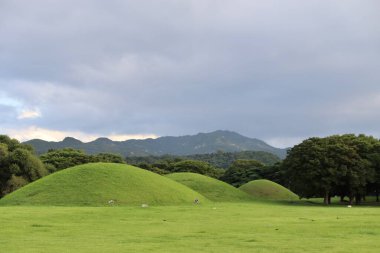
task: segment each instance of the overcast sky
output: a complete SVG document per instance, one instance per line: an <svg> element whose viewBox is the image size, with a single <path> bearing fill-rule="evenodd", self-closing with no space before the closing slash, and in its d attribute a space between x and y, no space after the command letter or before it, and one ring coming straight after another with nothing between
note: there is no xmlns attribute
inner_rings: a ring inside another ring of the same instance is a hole
<svg viewBox="0 0 380 253"><path fill-rule="evenodd" d="M275 146L281 147L290 146L307 137L344 133L366 133L380 138L380 1L376 0L201 0L107 0L86 0L44 1L0 0L0 132L24 140L35 138L59 140L68 135L87 141L103 136L118 140L159 136L193 134L221 129L235 131L247 136L262 139Z"/></svg>

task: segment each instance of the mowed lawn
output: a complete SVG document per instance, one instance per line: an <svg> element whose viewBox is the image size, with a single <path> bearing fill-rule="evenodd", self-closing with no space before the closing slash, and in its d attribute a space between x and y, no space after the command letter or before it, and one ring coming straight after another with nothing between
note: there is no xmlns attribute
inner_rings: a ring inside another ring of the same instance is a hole
<svg viewBox="0 0 380 253"><path fill-rule="evenodd" d="M210 252L334 252L380 252L380 209L376 207L357 207L349 208L342 206L329 207L256 202L252 203L232 203L180 206L142 207L0 207L0 253L55 252Z"/></svg>

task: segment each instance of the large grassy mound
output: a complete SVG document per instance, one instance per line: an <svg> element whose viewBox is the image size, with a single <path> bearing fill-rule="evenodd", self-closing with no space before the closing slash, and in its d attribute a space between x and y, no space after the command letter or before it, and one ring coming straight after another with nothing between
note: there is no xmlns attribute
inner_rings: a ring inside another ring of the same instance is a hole
<svg viewBox="0 0 380 253"><path fill-rule="evenodd" d="M208 177L200 174L185 172L180 173L175 173L167 175L167 177L173 180L185 185L190 188L200 193L206 197L210 200L218 202L225 202L242 201L251 200L252 197L240 190L226 183L213 178Z"/></svg>
<svg viewBox="0 0 380 253"><path fill-rule="evenodd" d="M240 189L251 195L256 198L261 199L284 200L296 200L300 198L297 195L286 188L276 183L269 180L253 180L243 185L238 189Z"/></svg>
<svg viewBox="0 0 380 253"><path fill-rule="evenodd" d="M191 203L197 198L202 204L208 200L200 194L189 188L179 183L154 173L131 166L122 164L102 163L91 163L70 168L57 172L34 182L6 196L0 200L0 205L48 205L71 206L94 206L117 205L139 205L143 204L154 205L165 205Z"/></svg>

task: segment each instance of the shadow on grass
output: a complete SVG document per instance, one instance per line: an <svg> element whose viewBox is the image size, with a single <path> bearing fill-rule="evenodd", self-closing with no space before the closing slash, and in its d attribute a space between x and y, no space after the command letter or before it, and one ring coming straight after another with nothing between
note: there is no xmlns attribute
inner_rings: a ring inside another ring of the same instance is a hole
<svg viewBox="0 0 380 253"><path fill-rule="evenodd" d="M341 203L340 198L333 198L331 204L326 206L323 202L323 198L313 198L311 199L302 199L294 201L290 201L283 200L273 201L265 200L266 203L271 202L274 204L278 204L292 206L315 206L330 207L334 207L341 206L346 207L350 205L348 201L346 200L342 202ZM352 203L352 207L380 207L380 202L377 202L374 198L370 197L363 201L359 204Z"/></svg>

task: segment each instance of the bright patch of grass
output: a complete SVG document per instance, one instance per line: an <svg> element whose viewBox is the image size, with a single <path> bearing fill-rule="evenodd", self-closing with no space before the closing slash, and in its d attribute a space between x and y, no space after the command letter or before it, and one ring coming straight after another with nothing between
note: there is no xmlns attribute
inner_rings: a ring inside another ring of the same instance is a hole
<svg viewBox="0 0 380 253"><path fill-rule="evenodd" d="M167 175L167 177L173 180L185 185L190 188L200 193L204 196L213 201L220 202L235 202L252 200L252 197L240 190L226 183L216 179L199 174L187 172L182 172L180 173L175 173Z"/></svg>
<svg viewBox="0 0 380 253"><path fill-rule="evenodd" d="M276 204L271 202L263 203L248 202L243 204L235 203L220 203L212 205L198 205L164 206L144 208L134 207L0 207L0 252L13 253L35 253L68 252L73 253L138 252L184 252L215 252L220 253L253 252L268 253L279 252L283 253L360 252L378 252L380 231L380 226L377 220L379 209L372 207L338 207L304 206Z"/></svg>
<svg viewBox="0 0 380 253"><path fill-rule="evenodd" d="M95 206L118 205L139 205L143 204L154 205L192 204L195 198L199 199L200 203L206 203L207 199L200 194L181 184L169 179L154 173L131 166L122 164L100 163L92 163L69 168L50 175L34 182L6 196L0 200L0 205L36 205L77 206ZM113 203L108 203L111 199Z"/></svg>
<svg viewBox="0 0 380 253"><path fill-rule="evenodd" d="M253 180L241 186L242 187L238 188L258 199L282 200L298 200L299 198L297 195L286 188L276 183L269 180Z"/></svg>

